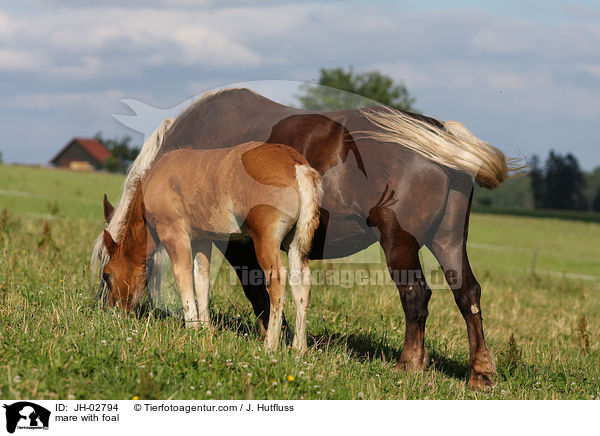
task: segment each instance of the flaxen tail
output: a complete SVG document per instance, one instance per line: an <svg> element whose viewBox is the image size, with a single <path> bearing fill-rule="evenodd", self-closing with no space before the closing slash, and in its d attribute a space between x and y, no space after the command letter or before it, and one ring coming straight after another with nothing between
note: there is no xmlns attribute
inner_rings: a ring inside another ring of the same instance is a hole
<svg viewBox="0 0 600 436"><path fill-rule="evenodd" d="M512 173L524 168L517 159L507 159L501 151L473 135L464 125L456 121L448 121L440 128L421 119L415 118L402 112L381 106L374 108L365 108L360 111L371 123L380 129L373 131L365 131L357 132L377 141L396 143L406 147L439 164L458 170L465 171L474 177L480 186L490 189L497 187Z"/></svg>
<svg viewBox="0 0 600 436"><path fill-rule="evenodd" d="M315 231L319 225L320 215L319 209L323 193L321 182L321 177L316 170L307 165L296 165L296 179L299 187L300 203L300 211L293 240L290 249L297 249L302 260L307 260L310 251L313 237Z"/></svg>

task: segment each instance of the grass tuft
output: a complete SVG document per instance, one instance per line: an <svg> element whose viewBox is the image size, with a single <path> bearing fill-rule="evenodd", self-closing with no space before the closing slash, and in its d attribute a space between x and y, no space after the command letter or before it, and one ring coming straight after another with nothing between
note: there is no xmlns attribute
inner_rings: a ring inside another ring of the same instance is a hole
<svg viewBox="0 0 600 436"><path fill-rule="evenodd" d="M512 333L508 341L506 349L503 355L504 364L508 369L511 374L522 364L522 351L520 347L519 347L515 338L514 333Z"/></svg>
<svg viewBox="0 0 600 436"><path fill-rule="evenodd" d="M586 356L589 352L590 346L590 334L588 328L586 315L582 315L578 320L577 329L577 333L581 350Z"/></svg>

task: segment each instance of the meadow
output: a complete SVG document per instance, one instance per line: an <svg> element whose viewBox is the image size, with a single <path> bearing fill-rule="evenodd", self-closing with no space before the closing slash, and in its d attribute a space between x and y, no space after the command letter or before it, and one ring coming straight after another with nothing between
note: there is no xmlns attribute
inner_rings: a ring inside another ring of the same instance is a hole
<svg viewBox="0 0 600 436"><path fill-rule="evenodd" d="M430 304L426 343L430 359L427 371L417 375L393 371L402 347L404 319L397 291L388 279L383 285L327 283L314 287L308 316L309 352L303 357L284 347L272 355L264 351L251 308L230 269L214 249L213 265L222 264L212 290L211 310L214 328L203 330L186 330L178 316L178 303L172 281L166 284L162 306L170 309L175 316L162 317L158 311L138 317L100 308L94 298L97 283L90 282L89 256L92 243L103 227L101 199L105 191L114 203L118 197L123 177L98 173L83 174L51 169L0 166L0 398L57 399L365 399L593 399L600 398L600 243L600 224L551 219L472 214L469 254L483 291L482 307L488 344L496 359L498 374L495 388L487 392L470 392L465 385L469 360L465 324L447 287L435 288ZM334 262L310 262L313 271L334 271L357 265L370 271L383 269L379 247L375 244L364 253ZM427 252L422 258L433 275L437 270ZM293 310L289 296L286 312L291 319Z"/></svg>

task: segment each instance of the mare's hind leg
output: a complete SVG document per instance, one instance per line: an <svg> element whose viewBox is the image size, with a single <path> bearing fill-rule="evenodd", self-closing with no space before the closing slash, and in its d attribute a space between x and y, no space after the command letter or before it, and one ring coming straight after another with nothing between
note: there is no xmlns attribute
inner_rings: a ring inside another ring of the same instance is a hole
<svg viewBox="0 0 600 436"><path fill-rule="evenodd" d="M172 263L174 276L180 293L184 310L184 315L186 327L197 327L199 323L196 303L194 293L192 258L191 245L187 232L180 227L173 225L156 228L161 241L168 253Z"/></svg>
<svg viewBox="0 0 600 436"><path fill-rule="evenodd" d="M412 371L423 371L427 362L427 353L425 347L425 326L428 313L427 305L431 296L431 291L425 280L418 257L419 245L414 237L399 227L393 226L393 234L384 231L382 234L381 243L385 253L389 272L398 289L406 319L404 345L397 368Z"/></svg>
<svg viewBox="0 0 600 436"><path fill-rule="evenodd" d="M448 247L439 244L446 241L436 240L432 246L432 251L442 267L447 280L453 292L455 301L466 323L470 350L470 364L471 372L468 385L472 389L486 389L492 386L496 373L494 359L486 344L483 328L483 322L480 303L481 289L471 270L465 246L461 245Z"/></svg>
<svg viewBox="0 0 600 436"><path fill-rule="evenodd" d="M307 260L303 260L297 246L292 245L288 253L289 265L289 278L290 286L296 310L296 330L293 341L292 347L300 351L300 353L304 353L308 350L307 341L306 315L309 303L310 297L311 276Z"/></svg>
<svg viewBox="0 0 600 436"><path fill-rule="evenodd" d="M495 363L492 355L487 346L484 335L483 324L480 302L481 288L474 276L469 263L466 247L470 209L470 200L468 195L461 191L451 190L448 199L447 211L430 246L432 252L436 257L442 268L460 311L466 323L470 350L470 361L471 373L468 385L471 389L486 389L492 386L496 373Z"/></svg>
<svg viewBox="0 0 600 436"><path fill-rule="evenodd" d="M199 323L203 326L210 326L209 308L210 290L210 260L212 244L211 241L201 241L194 244L194 285L196 298L198 306L199 318Z"/></svg>

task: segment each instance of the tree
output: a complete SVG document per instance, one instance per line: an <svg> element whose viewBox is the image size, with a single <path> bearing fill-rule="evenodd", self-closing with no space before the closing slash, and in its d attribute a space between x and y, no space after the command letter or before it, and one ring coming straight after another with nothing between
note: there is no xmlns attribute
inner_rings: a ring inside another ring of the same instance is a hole
<svg viewBox="0 0 600 436"><path fill-rule="evenodd" d="M132 138L129 136L125 136L121 138L116 137L112 139L107 139L103 138L102 133L100 131L93 137L100 142L112 153L113 157L106 160L103 165L106 170L112 172L126 172L128 167L136 158L140 151L138 147L131 146L130 143Z"/></svg>
<svg viewBox="0 0 600 436"><path fill-rule="evenodd" d="M409 93L403 82L395 83L393 79L376 71L355 74L351 66L346 72L343 68L325 69L320 69L319 86L306 84L299 87L305 94L296 96L303 108L313 110L335 110L352 109L363 106L372 105L376 102L402 110L416 112L413 106L415 99Z"/></svg>
<svg viewBox="0 0 600 436"><path fill-rule="evenodd" d="M118 172L124 172L123 169L122 164L120 160L113 156L109 156L103 163L102 166L106 171L115 173Z"/></svg>
<svg viewBox="0 0 600 436"><path fill-rule="evenodd" d="M594 207L595 201L600 201L598 197L600 194L600 167L596 167L592 172L586 173L586 179L587 191L586 195L588 199L588 203L593 210L600 211L600 209Z"/></svg>
<svg viewBox="0 0 600 436"><path fill-rule="evenodd" d="M592 204L592 210L598 212L600 212L600 187L599 187L593 199Z"/></svg>
<svg viewBox="0 0 600 436"><path fill-rule="evenodd" d="M584 176L575 157L570 153L563 157L552 150L546 162L545 187L545 192L543 205L545 208L560 209L564 209L587 210L588 207L585 192L586 181Z"/></svg>
<svg viewBox="0 0 600 436"><path fill-rule="evenodd" d="M539 157L536 155L534 155L531 160L531 169L530 173L531 187L533 193L534 203L534 208L540 208L544 206L544 202L546 194L545 189L545 179L543 170L540 166Z"/></svg>

